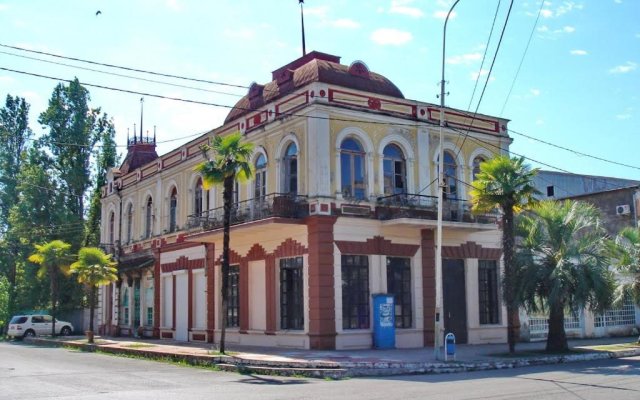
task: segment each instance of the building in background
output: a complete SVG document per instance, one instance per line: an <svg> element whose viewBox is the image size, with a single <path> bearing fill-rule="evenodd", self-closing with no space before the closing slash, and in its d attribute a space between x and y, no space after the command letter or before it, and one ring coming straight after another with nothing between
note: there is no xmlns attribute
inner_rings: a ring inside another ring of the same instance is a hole
<svg viewBox="0 0 640 400"><path fill-rule="evenodd" d="M406 98L390 80L370 70L364 63L341 64L339 57L314 51L272 72L272 80L264 85L254 83L229 113L223 125L162 156L155 155L153 139L142 136L129 141L129 153L121 168L110 170L102 199L102 240L118 257L120 281L101 291L100 328L105 334L141 335L185 341L217 341L222 317L220 309L222 232L222 189L205 190L193 167L204 160L199 147L215 136L240 131L255 147L253 180L236 185L231 232L231 265L227 336L228 343L320 349L372 348L372 294L391 293L395 298L396 346L406 348L433 345L436 312L435 251L439 106ZM483 115L472 117L462 111L447 109L443 160L446 177L443 240L443 318L446 331L456 333L458 343L506 343L506 318L500 295L501 245L496 215L471 215L468 200L469 185L481 162L499 153L507 153L511 140L507 134L507 120Z"/></svg>

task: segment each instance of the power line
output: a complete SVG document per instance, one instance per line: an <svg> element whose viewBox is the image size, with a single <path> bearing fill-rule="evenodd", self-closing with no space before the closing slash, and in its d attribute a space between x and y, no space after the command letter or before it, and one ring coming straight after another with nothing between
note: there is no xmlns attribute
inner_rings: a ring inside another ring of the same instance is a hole
<svg viewBox="0 0 640 400"><path fill-rule="evenodd" d="M134 68L99 62L73 57L68 57L42 51L33 50L11 45L0 43L0 47L3 47L38 54L90 64L125 70L129 71L142 73L178 79L197 82L237 88L248 89L248 86L239 85L196 78L192 78L179 75L169 74Z"/></svg>
<svg viewBox="0 0 640 400"><path fill-rule="evenodd" d="M184 85L177 84L150 79L128 75L105 71L58 62L22 55L1 51L0 54L3 54L18 57L61 66L99 73L114 76L122 77L147 82L160 84L175 87L185 88L188 89L226 95L238 97L242 97L242 94L231 93Z"/></svg>
<svg viewBox="0 0 640 400"><path fill-rule="evenodd" d="M501 4L501 0L499 0L496 9L492 23L490 31L484 51L478 74L476 78L474 86L470 100L467 109L471 108L475 94L481 75L482 69L484 65L485 59L488 52L489 46L494 29L497 18L498 12Z"/></svg>
<svg viewBox="0 0 640 400"><path fill-rule="evenodd" d="M533 26L525 48L515 75L506 98L499 115L502 116L507 104L518 77L530 44L541 14L545 1L541 0L541 4L535 21Z"/></svg>
<svg viewBox="0 0 640 400"><path fill-rule="evenodd" d="M472 118L466 133L465 134L461 145L458 150L458 155L464 144L466 139L476 117L491 75L504 35L507 26L514 1L511 0L505 20L491 65L486 78L485 83L477 104Z"/></svg>

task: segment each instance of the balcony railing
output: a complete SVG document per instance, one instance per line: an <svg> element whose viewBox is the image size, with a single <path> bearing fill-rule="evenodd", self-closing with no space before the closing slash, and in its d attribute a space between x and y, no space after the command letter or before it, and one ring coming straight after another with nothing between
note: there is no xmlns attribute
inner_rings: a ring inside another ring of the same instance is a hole
<svg viewBox="0 0 640 400"><path fill-rule="evenodd" d="M293 218L302 218L308 215L308 204L307 197L288 194L273 193L259 198L234 203L231 210L230 223L232 225L274 217ZM187 222L187 229L198 229L211 230L223 227L224 208L220 207L215 209L209 210L196 215L189 215Z"/></svg>
<svg viewBox="0 0 640 400"><path fill-rule="evenodd" d="M388 220L402 218L407 218L437 220L437 197L433 196L414 194L398 194L376 198L377 202L375 214L378 219L383 220ZM445 198L443 201L443 221L477 223L487 224L496 222L498 218L498 212L479 214L475 214L470 211L471 205L468 201L455 198Z"/></svg>

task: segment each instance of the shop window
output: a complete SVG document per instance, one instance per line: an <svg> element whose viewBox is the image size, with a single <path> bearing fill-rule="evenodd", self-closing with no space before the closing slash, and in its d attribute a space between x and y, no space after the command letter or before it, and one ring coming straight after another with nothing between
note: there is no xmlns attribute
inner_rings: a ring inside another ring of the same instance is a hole
<svg viewBox="0 0 640 400"><path fill-rule="evenodd" d="M360 255L343 255L341 267L342 275L342 307L343 329L368 329L370 326L370 306L369 283L369 274L368 257Z"/></svg>
<svg viewBox="0 0 640 400"><path fill-rule="evenodd" d="M280 313L281 329L300 330L304 329L303 286L303 257L296 257L294 258L285 258L280 260Z"/></svg>

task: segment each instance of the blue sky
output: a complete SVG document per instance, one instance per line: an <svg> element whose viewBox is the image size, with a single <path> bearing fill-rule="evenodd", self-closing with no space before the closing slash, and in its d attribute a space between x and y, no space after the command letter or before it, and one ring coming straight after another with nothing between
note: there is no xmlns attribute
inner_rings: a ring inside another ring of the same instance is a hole
<svg viewBox="0 0 640 400"><path fill-rule="evenodd" d="M640 0L554 1L516 0L479 112L509 118L512 130L586 153L640 167L638 152L640 115ZM255 81L263 83L271 79L270 72L301 55L299 9L297 0L220 0L212 1L162 0L0 1L1 44L142 69L246 86ZM452 1L440 0L305 0L307 48L341 56L343 65L361 59L373 70L391 79L407 98L438 103L443 21ZM76 76L83 82L233 106L246 89L169 79L74 62L0 47L0 67L70 79ZM475 110L475 101L469 105L498 0L461 0L448 27L446 74L449 107ZM228 112L228 108L189 104L145 97L145 130L157 125L158 141L174 140L158 146L162 154L188 139L183 138L219 126ZM640 170L615 165L579 156L512 133L514 140L511 151L571 172L640 179ZM56 81L0 70L0 94L3 100L7 93L26 97L32 106L32 127L37 134L43 133L36 116L44 110ZM119 144L124 144L128 129L140 120L140 96L90 87L93 106L99 106L115 119ZM476 101L490 65L510 1L502 0L476 96ZM200 90L165 85L42 62L41 59L204 89ZM518 77L513 81L540 8L540 17ZM15 55L34 57L40 60L22 58Z"/></svg>

